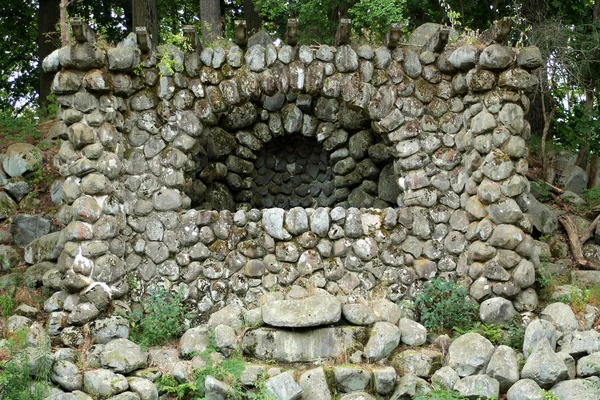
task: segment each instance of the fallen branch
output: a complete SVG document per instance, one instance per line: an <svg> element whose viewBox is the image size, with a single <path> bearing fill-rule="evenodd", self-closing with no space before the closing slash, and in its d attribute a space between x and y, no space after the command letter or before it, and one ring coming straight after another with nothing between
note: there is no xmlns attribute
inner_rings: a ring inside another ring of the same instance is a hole
<svg viewBox="0 0 600 400"><path fill-rule="evenodd" d="M592 237L596 228L596 227L600 221L600 213L594 220L592 223L580 238L581 243L583 244Z"/></svg>
<svg viewBox="0 0 600 400"><path fill-rule="evenodd" d="M538 183L537 182L541 180L542 180L544 184L548 186L551 190L559 194L561 194L565 192L564 190L545 181L534 176L529 173L527 173L526 176L530 181Z"/></svg>
<svg viewBox="0 0 600 400"><path fill-rule="evenodd" d="M569 215L563 215L559 217L559 221L564 228L567 233L569 240L572 253L575 260L579 266L589 269L600 270L600 266L592 262L585 259L583 252L581 239L578 234L576 227L573 221ZM587 234L587 230L586 233L581 237L583 237Z"/></svg>

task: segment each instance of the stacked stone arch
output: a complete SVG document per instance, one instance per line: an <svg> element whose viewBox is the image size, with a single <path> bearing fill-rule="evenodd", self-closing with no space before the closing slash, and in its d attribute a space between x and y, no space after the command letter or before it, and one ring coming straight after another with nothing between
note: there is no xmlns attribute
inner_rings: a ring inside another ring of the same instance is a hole
<svg viewBox="0 0 600 400"><path fill-rule="evenodd" d="M80 326L105 313L111 300L138 300L158 286L183 292L186 302L199 318L224 305L236 302L252 309L263 293L300 284L318 288L340 296L384 296L394 301L410 298L425 280L442 277L462 283L477 302L493 297L506 297L519 312L533 308L534 252L531 223L521 196L529 190L525 173L529 127L523 117L529 106L528 94L538 83L530 72L542 63L536 48L514 49L497 44L431 49L408 46L277 47L256 45L244 50L236 46L185 52L169 45L156 52L141 49L133 34L115 48L101 50L86 41L58 50L43 62L45 70L57 72L53 87L60 105L58 129L64 140L56 162L65 180L62 194L72 218L51 255L31 249L31 262L57 261L47 286L73 295L92 288L95 295L85 295L74 309L55 311L67 315L71 325Z"/></svg>

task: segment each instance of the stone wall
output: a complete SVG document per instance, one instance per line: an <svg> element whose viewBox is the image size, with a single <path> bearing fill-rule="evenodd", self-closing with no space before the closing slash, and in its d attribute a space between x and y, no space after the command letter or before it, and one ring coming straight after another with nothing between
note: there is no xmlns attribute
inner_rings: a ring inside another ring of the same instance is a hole
<svg viewBox="0 0 600 400"><path fill-rule="evenodd" d="M50 246L35 240L27 249L28 262L56 261L56 267L46 274L43 283L60 291L57 297L77 299L52 311L51 319L81 326L107 310L112 299L138 299L157 286L183 290L190 309L202 314L231 302L254 308L261 293L295 284L322 288L335 295L365 297L384 296L396 302L409 297L424 281L438 276L462 282L478 302L494 296L508 297L520 312L532 309L538 299L531 287L535 276L532 225L520 196L529 191L526 160L529 125L523 118L529 107L528 94L538 82L529 71L542 65L536 48L515 49L498 44L469 44L433 51L410 46L388 47L352 46L329 47L253 46L244 51L236 45L185 52L170 45L143 53L132 34L115 48L103 49L85 41L59 49L43 61L45 71L57 73L52 87L60 105L58 126L64 140L55 162L65 180L62 191L69 223Z"/></svg>

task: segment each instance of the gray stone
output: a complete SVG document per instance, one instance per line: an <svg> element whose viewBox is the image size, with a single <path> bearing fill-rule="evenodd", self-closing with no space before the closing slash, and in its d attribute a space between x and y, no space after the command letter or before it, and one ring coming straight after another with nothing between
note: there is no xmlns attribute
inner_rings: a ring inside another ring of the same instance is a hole
<svg viewBox="0 0 600 400"><path fill-rule="evenodd" d="M553 395L562 400L588 400L600 396L600 386L597 381L593 381L584 379L575 379L560 382L558 383L550 389Z"/></svg>
<svg viewBox="0 0 600 400"><path fill-rule="evenodd" d="M54 226L51 218L43 214L37 215L19 214L12 217L10 231L13 236L14 243L18 246L24 247L30 243L35 239L48 234L54 229Z"/></svg>
<svg viewBox="0 0 600 400"><path fill-rule="evenodd" d="M517 382L508 390L507 395L507 400L543 400L544 394L544 390L540 388L538 384L534 381L530 379L522 379Z"/></svg>
<svg viewBox="0 0 600 400"><path fill-rule="evenodd" d="M132 377L133 378L128 378L129 388L140 397L140 400L158 400L158 389L156 385L152 381L148 379Z"/></svg>
<svg viewBox="0 0 600 400"><path fill-rule="evenodd" d="M430 377L433 373L441 367L443 357L441 352L424 349L422 350L406 350L399 353L395 358L395 362L400 370L405 374L412 374L424 378Z"/></svg>
<svg viewBox="0 0 600 400"><path fill-rule="evenodd" d="M521 377L525 379L532 379L543 388L549 388L558 382L569 378L567 368L562 358L555 353L548 339L543 338L536 343L521 372Z"/></svg>
<svg viewBox="0 0 600 400"><path fill-rule="evenodd" d="M400 378L399 384L397 386L390 398L390 400L406 400L414 398L417 395L423 395L429 393L431 389L430 385L423 379L416 376L412 374L406 374Z"/></svg>
<svg viewBox="0 0 600 400"><path fill-rule="evenodd" d="M541 313L540 317L544 320L551 322L559 331L564 332L580 330L580 326L574 313L570 306L559 302L558 302L547 305Z"/></svg>
<svg viewBox="0 0 600 400"><path fill-rule="evenodd" d="M479 50L475 46L471 45L464 45L459 47L450 54L448 60L452 66L458 69L467 69L471 68L478 62L479 56Z"/></svg>
<svg viewBox="0 0 600 400"><path fill-rule="evenodd" d="M495 297L482 302L480 308L480 318L483 323L488 324L505 325L511 323L517 314L511 301L501 297Z"/></svg>
<svg viewBox="0 0 600 400"><path fill-rule="evenodd" d="M334 366L333 370L338 390L344 393L362 391L366 389L370 382L371 376L369 372L359 367L341 366Z"/></svg>
<svg viewBox="0 0 600 400"><path fill-rule="evenodd" d="M120 339L118 338L127 339L129 336L129 321L123 317L119 316L113 316L111 317L97 320L92 323L90 329L92 337L95 343L105 344L115 339Z"/></svg>
<svg viewBox="0 0 600 400"><path fill-rule="evenodd" d="M53 364L51 377L52 381L59 385L64 389L70 391L83 389L83 376L76 365L71 362L63 360L59 360Z"/></svg>
<svg viewBox="0 0 600 400"><path fill-rule="evenodd" d="M459 374L455 371L451 367L445 366L435 371L431 378L432 383L437 382L448 388L448 389L452 390L456 384L460 379Z"/></svg>
<svg viewBox="0 0 600 400"><path fill-rule="evenodd" d="M265 387L272 395L281 400L297 400L302 398L302 388L294 381L294 371L287 371L269 379L265 383Z"/></svg>
<svg viewBox="0 0 600 400"><path fill-rule="evenodd" d="M22 176L25 172L32 171L37 168L41 168L43 161L41 153L37 148L30 144L26 143L15 143L6 148L2 162L2 166L5 173L12 177Z"/></svg>
<svg viewBox="0 0 600 400"><path fill-rule="evenodd" d="M262 328L247 330L242 339L242 347L245 354L264 361L273 360L280 362L313 362L324 359L338 357L346 354L347 349L352 345L359 335L368 333L365 328L349 328L338 327L334 328L322 328L305 331L290 331Z"/></svg>
<svg viewBox="0 0 600 400"><path fill-rule="evenodd" d="M461 395L469 399L475 400L481 398L498 398L500 394L499 382L495 379L485 375L476 375L474 376L469 376L465 377L455 384L454 389L456 391Z"/></svg>
<svg viewBox="0 0 600 400"><path fill-rule="evenodd" d="M93 396L109 397L127 390L128 386L127 380L122 375L116 374L111 371L103 369L94 369L83 373L83 387L85 392Z"/></svg>
<svg viewBox="0 0 600 400"><path fill-rule="evenodd" d="M320 367L303 372L299 380L299 384L302 389L302 399L307 400L318 399L329 400L333 399L330 391L323 368Z"/></svg>
<svg viewBox="0 0 600 400"><path fill-rule="evenodd" d="M494 347L489 340L476 333L467 333L453 341L448 350L446 362L448 366L454 369L462 377L484 373L488 363L494 351Z"/></svg>
<svg viewBox="0 0 600 400"><path fill-rule="evenodd" d="M519 380L518 362L519 358L516 352L511 348L505 345L501 345L496 348L489 362L486 371L486 375L496 379L499 383L501 392L506 392L513 384Z"/></svg>
<svg viewBox="0 0 600 400"><path fill-rule="evenodd" d="M180 340L179 345L179 350L182 357L188 357L192 355L200 353L206 350L210 343L210 334L209 330L205 327L196 327L187 330L183 335Z"/></svg>
<svg viewBox="0 0 600 400"><path fill-rule="evenodd" d="M366 345L364 351L367 358L372 361L378 361L390 355L393 350L397 347L400 341L400 330L394 325L388 322L377 322L373 326L369 340Z"/></svg>
<svg viewBox="0 0 600 400"><path fill-rule="evenodd" d="M344 304L342 307L342 311L343 315L346 320L354 325L372 325L377 321L377 317L371 308L361 303L354 304Z"/></svg>
<svg viewBox="0 0 600 400"><path fill-rule="evenodd" d="M142 351L140 346L126 339L115 339L105 345L100 357L102 365L115 371L115 372L128 373L147 366L148 353Z"/></svg>
<svg viewBox="0 0 600 400"><path fill-rule="evenodd" d="M205 393L205 400L225 400L232 397L235 391L227 384L218 380L212 376L208 375L206 378L204 383L206 392Z"/></svg>
<svg viewBox="0 0 600 400"><path fill-rule="evenodd" d="M568 165L563 171L559 181L560 186L565 190L570 191L578 195L582 195L583 191L587 186L588 177L586 171L576 165Z"/></svg>
<svg viewBox="0 0 600 400"><path fill-rule="evenodd" d="M336 323L341 317L341 304L339 300L332 296L312 296L307 298L296 300L283 300L268 302L262 306L262 311L263 321L268 325L280 327L306 327L324 325Z"/></svg>
<svg viewBox="0 0 600 400"><path fill-rule="evenodd" d="M574 357L579 357L596 352L600 352L600 333L593 330L586 331L574 331L565 333L559 342L561 352L565 352Z"/></svg>
<svg viewBox="0 0 600 400"><path fill-rule="evenodd" d="M280 240L289 240L292 236L283 228L284 221L284 217L285 211L280 208L274 208L268 209L263 211L262 219L263 227L268 234L274 238Z"/></svg>
<svg viewBox="0 0 600 400"><path fill-rule="evenodd" d="M376 393L381 395L385 395L391 393L394 389L396 382L397 375L396 370L392 367L377 367L372 369L373 379L373 386Z"/></svg>
<svg viewBox="0 0 600 400"><path fill-rule="evenodd" d="M427 329L422 325L410 319L406 318L401 318L399 322L399 326L400 330L402 343L409 346L420 346L425 344L427 337Z"/></svg>

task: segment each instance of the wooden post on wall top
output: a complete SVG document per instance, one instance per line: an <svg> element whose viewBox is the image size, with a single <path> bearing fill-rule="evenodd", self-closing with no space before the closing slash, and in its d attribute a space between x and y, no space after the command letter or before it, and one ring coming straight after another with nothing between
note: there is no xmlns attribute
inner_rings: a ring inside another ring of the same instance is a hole
<svg viewBox="0 0 600 400"><path fill-rule="evenodd" d="M248 42L247 31L247 25L245 20L237 20L234 22L235 30L235 42L239 47L244 48L246 47Z"/></svg>
<svg viewBox="0 0 600 400"><path fill-rule="evenodd" d="M423 51L429 51L435 53L441 53L444 49L448 41L450 33L450 28L445 26L441 26L443 27L438 28L436 32L431 37L427 43L423 47Z"/></svg>
<svg viewBox="0 0 600 400"><path fill-rule="evenodd" d="M201 47L199 38L197 30L195 26L193 25L185 25L183 28L183 34L184 38L186 38L188 43L189 43L193 51L197 51L197 52L201 51Z"/></svg>
<svg viewBox="0 0 600 400"><path fill-rule="evenodd" d="M391 49L395 49L399 42L401 35L401 24L397 23L392 23L389 28L387 32L385 37L384 44L387 48Z"/></svg>
<svg viewBox="0 0 600 400"><path fill-rule="evenodd" d="M335 45L338 46L348 44L350 44L351 23L351 19L344 18L340 20L340 22L336 34L335 41Z"/></svg>
<svg viewBox="0 0 600 400"><path fill-rule="evenodd" d="M93 43L96 41L95 33L93 31L81 18L72 18L70 22L72 30L73 37L80 43L88 42Z"/></svg>
<svg viewBox="0 0 600 400"><path fill-rule="evenodd" d="M298 23L297 19L293 18L289 18L291 19L288 19L286 35L286 44L291 46L295 46L297 44L298 40Z"/></svg>
<svg viewBox="0 0 600 400"><path fill-rule="evenodd" d="M138 45L141 51L145 53L151 50L152 44L151 39L146 27L137 27L136 26L135 31L137 38Z"/></svg>

